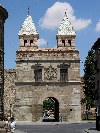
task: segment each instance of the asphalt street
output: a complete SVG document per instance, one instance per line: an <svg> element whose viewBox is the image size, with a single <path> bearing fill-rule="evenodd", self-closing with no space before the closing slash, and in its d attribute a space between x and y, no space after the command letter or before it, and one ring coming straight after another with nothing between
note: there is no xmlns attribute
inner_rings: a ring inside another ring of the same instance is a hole
<svg viewBox="0 0 100 133"><path fill-rule="evenodd" d="M94 130L94 133L95 133L96 129L95 131L95 122L88 122L82 123L83 122L79 123L40 123L36 124L30 123L25 123L17 124L15 133L85 133L84 131L85 129L89 129L90 131Z"/></svg>

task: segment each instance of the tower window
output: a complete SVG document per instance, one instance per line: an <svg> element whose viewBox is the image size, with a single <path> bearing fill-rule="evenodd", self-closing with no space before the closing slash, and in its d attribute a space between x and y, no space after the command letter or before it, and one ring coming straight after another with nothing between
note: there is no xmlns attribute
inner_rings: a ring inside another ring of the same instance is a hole
<svg viewBox="0 0 100 133"><path fill-rule="evenodd" d="M68 77L67 70L68 69L65 69L61 68L60 71L60 81L67 81L67 75Z"/></svg>
<svg viewBox="0 0 100 133"><path fill-rule="evenodd" d="M62 46L65 46L65 40L62 40Z"/></svg>
<svg viewBox="0 0 100 133"><path fill-rule="evenodd" d="M27 40L24 40L24 46L27 46Z"/></svg>
<svg viewBox="0 0 100 133"><path fill-rule="evenodd" d="M33 40L30 40L30 46L34 45L33 44Z"/></svg>
<svg viewBox="0 0 100 133"><path fill-rule="evenodd" d="M71 46L71 40L68 40L68 45Z"/></svg>
<svg viewBox="0 0 100 133"><path fill-rule="evenodd" d="M37 82L42 81L42 69L37 69L35 71L34 69L35 78L36 83Z"/></svg>

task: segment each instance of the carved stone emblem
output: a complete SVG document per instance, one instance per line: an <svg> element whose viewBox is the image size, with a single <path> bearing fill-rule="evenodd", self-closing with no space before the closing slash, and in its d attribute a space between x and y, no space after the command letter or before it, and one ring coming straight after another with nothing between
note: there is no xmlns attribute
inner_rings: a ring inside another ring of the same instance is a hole
<svg viewBox="0 0 100 133"><path fill-rule="evenodd" d="M52 80L57 78L57 68L53 68L51 64L48 68L44 68L44 79L47 80Z"/></svg>

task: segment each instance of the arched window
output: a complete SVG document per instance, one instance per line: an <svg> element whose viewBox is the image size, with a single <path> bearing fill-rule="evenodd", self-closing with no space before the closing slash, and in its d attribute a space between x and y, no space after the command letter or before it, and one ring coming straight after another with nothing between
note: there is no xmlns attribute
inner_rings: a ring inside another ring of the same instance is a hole
<svg viewBox="0 0 100 133"><path fill-rule="evenodd" d="M68 45L71 46L71 40L68 40Z"/></svg>
<svg viewBox="0 0 100 133"><path fill-rule="evenodd" d="M62 46L65 46L65 40L62 40Z"/></svg>
<svg viewBox="0 0 100 133"><path fill-rule="evenodd" d="M27 46L27 40L24 40L24 46Z"/></svg>
<svg viewBox="0 0 100 133"><path fill-rule="evenodd" d="M30 40L30 46L34 45L33 44L33 40Z"/></svg>

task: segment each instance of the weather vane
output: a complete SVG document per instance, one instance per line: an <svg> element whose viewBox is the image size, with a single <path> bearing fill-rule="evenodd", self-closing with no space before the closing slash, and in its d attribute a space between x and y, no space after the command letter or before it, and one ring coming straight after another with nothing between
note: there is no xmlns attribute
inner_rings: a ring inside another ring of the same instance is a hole
<svg viewBox="0 0 100 133"><path fill-rule="evenodd" d="M48 47L48 41L47 43L47 49Z"/></svg>
<svg viewBox="0 0 100 133"><path fill-rule="evenodd" d="M30 13L30 6L28 6L28 16Z"/></svg>
<svg viewBox="0 0 100 133"><path fill-rule="evenodd" d="M65 15L67 14L67 10L66 8Z"/></svg>

